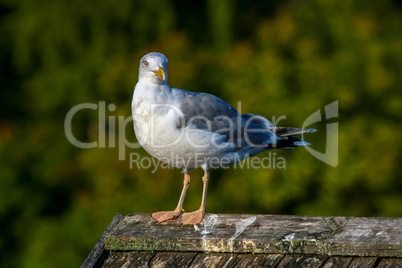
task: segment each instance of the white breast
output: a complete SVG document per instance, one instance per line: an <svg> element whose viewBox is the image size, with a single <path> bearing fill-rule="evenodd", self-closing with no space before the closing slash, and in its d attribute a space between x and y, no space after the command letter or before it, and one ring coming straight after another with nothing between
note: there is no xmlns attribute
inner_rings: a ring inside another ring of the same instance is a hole
<svg viewBox="0 0 402 268"><path fill-rule="evenodd" d="M135 134L139 142L142 146L149 154L158 159L173 166L181 168L196 168L201 167L207 163L209 159L217 157L215 155L224 156L226 152L232 152L236 150L236 145L225 143L225 137L219 134L198 129L193 126L181 127L184 126L182 112L173 100L171 89L167 86L143 84L140 81L136 86L133 97L132 108ZM211 142L213 139L216 143Z"/></svg>

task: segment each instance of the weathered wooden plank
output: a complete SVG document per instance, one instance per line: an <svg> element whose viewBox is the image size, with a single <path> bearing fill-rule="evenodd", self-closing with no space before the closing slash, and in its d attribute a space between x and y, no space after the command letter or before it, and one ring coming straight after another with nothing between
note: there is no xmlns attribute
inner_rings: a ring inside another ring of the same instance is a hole
<svg viewBox="0 0 402 268"><path fill-rule="evenodd" d="M197 268L206 267L210 268L217 267L233 268L231 267L240 268L247 268L251 267L255 268L262 267L276 267L284 255L280 254L243 254L221 253L199 253L194 259L190 266L192 268Z"/></svg>
<svg viewBox="0 0 402 268"><path fill-rule="evenodd" d="M142 268L147 268L151 266L149 266L150 261L156 253L151 251L143 251L138 254L137 259L133 262L131 267L129 268L137 268L135 267Z"/></svg>
<svg viewBox="0 0 402 268"><path fill-rule="evenodd" d="M305 267L344 268L348 267L363 268L369 267L384 268L402 268L402 258L384 258L377 264L376 258L370 257L357 257L359 258L334 256L330 257L323 255L304 255L298 254L292 255L270 254L242 254L220 253L198 253L168 252L158 253L146 251L112 251L110 255L103 264L101 268L118 268L123 267L127 268L148 267L186 267L197 268L206 267L210 268L219 267L234 268L261 267Z"/></svg>
<svg viewBox="0 0 402 268"><path fill-rule="evenodd" d="M401 268L402 266L402 259L400 258L383 258L378 264L376 267L379 268Z"/></svg>
<svg viewBox="0 0 402 268"><path fill-rule="evenodd" d="M179 253L175 252L157 252L150 262L150 267L169 267L167 268L176 267L180 268L184 267L188 267L196 255L198 253L194 252L183 252Z"/></svg>
<svg viewBox="0 0 402 268"><path fill-rule="evenodd" d="M246 268L251 267L255 268L262 267L260 268L269 267L276 267L281 260L283 259L284 255L280 254L240 254L237 256L239 260L236 264L235 268Z"/></svg>
<svg viewBox="0 0 402 268"><path fill-rule="evenodd" d="M348 268L370 268L375 267L377 258L373 257L363 257L365 258L359 257L355 257L357 258L353 258L352 262L349 264Z"/></svg>
<svg viewBox="0 0 402 268"><path fill-rule="evenodd" d="M216 268L223 267L230 268L234 267L238 260L237 254L225 253L199 253L194 259L191 263L190 267L193 268L203 268L201 267Z"/></svg>
<svg viewBox="0 0 402 268"><path fill-rule="evenodd" d="M126 267L130 267L134 261L138 256L140 252L138 251L118 251L116 252L112 252L102 265L102 268L109 268Z"/></svg>
<svg viewBox="0 0 402 268"><path fill-rule="evenodd" d="M318 254L327 254L333 256L367 256L402 257L402 218L366 218L344 217L313 217L260 215L207 214L204 220L196 230L193 226L179 226L179 220L159 224L155 224L149 214L134 214L125 217L107 236L105 241L107 249L119 250L191 251L243 253L263 253L282 254L295 253Z"/></svg>
<svg viewBox="0 0 402 268"><path fill-rule="evenodd" d="M324 255L320 255L300 254L293 254L289 255L285 255L283 259L282 259L277 267L280 268L295 268L299 267L308 268L317 268L321 267L328 257L328 256Z"/></svg>
<svg viewBox="0 0 402 268"><path fill-rule="evenodd" d="M329 258L328 258L324 265L323 264L323 268L347 268L351 262L353 258L354 257L346 257L338 256L334 256Z"/></svg>
<svg viewBox="0 0 402 268"><path fill-rule="evenodd" d="M146 268L150 267L150 261L156 253L149 251L112 251L108 258L105 261L102 266L102 268L118 268L122 267L127 268Z"/></svg>
<svg viewBox="0 0 402 268"><path fill-rule="evenodd" d="M81 266L81 268L91 268L100 267L100 266L108 256L108 252L105 250L105 246L104 241L106 234L108 234L112 228L113 228L124 218L120 214L116 214L111 222L104 232L101 237L95 245L95 246Z"/></svg>

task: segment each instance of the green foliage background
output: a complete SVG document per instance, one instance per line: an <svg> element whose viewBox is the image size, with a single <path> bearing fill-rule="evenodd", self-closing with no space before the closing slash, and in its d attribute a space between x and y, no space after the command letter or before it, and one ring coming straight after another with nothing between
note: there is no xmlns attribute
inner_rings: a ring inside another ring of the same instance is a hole
<svg viewBox="0 0 402 268"><path fill-rule="evenodd" d="M398 1L236 1L232 0L208 1L110 1L66 1L0 0L0 36L1 82L0 101L0 267L76 267L81 264L116 212L123 214L174 209L181 190L182 175L179 169L130 169L129 161L118 161L118 148L78 149L68 142L64 132L64 118L73 106L84 102L115 104L116 110L106 115L130 117L130 105L133 88L137 81L139 59L150 51L162 51L169 59L169 84L174 87L213 93L235 106L241 100L243 113L253 113L269 117L287 115L281 125L300 126L309 115L333 101L339 101L339 166L334 168L316 159L303 148L292 151L277 151L276 156L286 158L286 169L233 169L212 171L207 211L217 213L276 213L280 214L402 217L401 143L402 121L402 7ZM84 110L73 119L73 134L82 141L98 141L98 111ZM185 208L189 211L198 208L201 197L201 171L194 169ZM312 125L320 131L306 137L315 149L324 152L326 141L325 121ZM126 135L130 141L135 141L131 123L116 135ZM126 157L132 151L147 156L143 149L126 149Z"/></svg>

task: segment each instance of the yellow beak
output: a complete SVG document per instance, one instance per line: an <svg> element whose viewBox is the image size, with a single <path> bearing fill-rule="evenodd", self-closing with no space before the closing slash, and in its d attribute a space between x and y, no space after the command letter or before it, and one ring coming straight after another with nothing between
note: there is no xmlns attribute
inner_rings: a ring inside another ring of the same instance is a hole
<svg viewBox="0 0 402 268"><path fill-rule="evenodd" d="M164 81L165 81L166 76L165 73L164 69L161 67L158 68L160 69L153 71L152 71L155 75Z"/></svg>

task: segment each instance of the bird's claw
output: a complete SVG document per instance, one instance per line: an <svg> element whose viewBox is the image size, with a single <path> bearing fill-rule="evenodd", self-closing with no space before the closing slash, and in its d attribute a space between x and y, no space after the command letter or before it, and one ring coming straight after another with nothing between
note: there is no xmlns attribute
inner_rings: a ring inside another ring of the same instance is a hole
<svg viewBox="0 0 402 268"><path fill-rule="evenodd" d="M171 220L173 220L179 217L181 214L180 210L175 210L173 211L166 211L156 212L152 214L152 216L156 221L156 223L159 223Z"/></svg>
<svg viewBox="0 0 402 268"><path fill-rule="evenodd" d="M202 222L204 217L205 212L205 208L200 208L199 210L189 213L183 213L182 216L182 225L196 225Z"/></svg>

